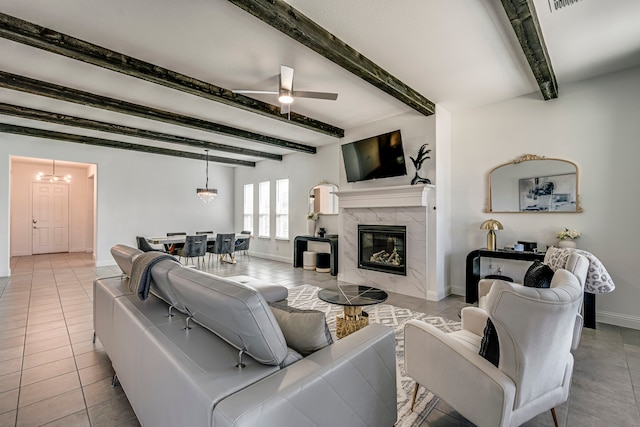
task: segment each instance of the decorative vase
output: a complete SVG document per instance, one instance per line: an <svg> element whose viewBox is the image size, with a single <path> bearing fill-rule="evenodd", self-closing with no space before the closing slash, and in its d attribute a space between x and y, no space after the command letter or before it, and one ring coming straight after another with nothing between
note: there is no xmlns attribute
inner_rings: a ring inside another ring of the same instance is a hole
<svg viewBox="0 0 640 427"><path fill-rule="evenodd" d="M558 247L563 248L576 248L576 246L577 246L575 241L571 239L561 239L560 241L559 239Z"/></svg>
<svg viewBox="0 0 640 427"><path fill-rule="evenodd" d="M307 234L310 236L315 236L316 221L312 220L307 220Z"/></svg>

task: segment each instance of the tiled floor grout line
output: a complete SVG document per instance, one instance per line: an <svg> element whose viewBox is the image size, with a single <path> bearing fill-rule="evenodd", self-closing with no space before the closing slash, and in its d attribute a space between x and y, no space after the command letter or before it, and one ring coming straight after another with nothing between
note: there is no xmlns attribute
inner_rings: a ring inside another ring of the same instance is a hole
<svg viewBox="0 0 640 427"><path fill-rule="evenodd" d="M20 378L18 390L18 395L16 401L15 415L14 422L16 426L18 424L18 420L20 400L22 391L22 385L24 370L24 362L26 354L27 343L26 342L27 337L29 328L29 319L31 308L31 301L33 294L33 270L29 284L29 297L27 307L27 316L25 322L25 328L23 340L23 345L22 358L20 366Z"/></svg>
<svg viewBox="0 0 640 427"><path fill-rule="evenodd" d="M84 411L88 420L89 420L89 425L91 425L91 421L89 415L89 408L85 392L80 374L80 370L78 366L76 355L76 351L71 341L71 334L69 330L69 326L67 320L67 318L64 314L64 310L57 280L55 277L55 270L54 273L54 279L56 287L60 301L61 310L65 324L65 326L69 340L69 344L71 348L71 351L76 374L78 381L84 404ZM80 285L80 282L75 272L71 266L67 264L67 268L71 270L74 274L74 276ZM66 417L66 415L58 419L60 420ZM58 420L54 420L50 422L54 422Z"/></svg>

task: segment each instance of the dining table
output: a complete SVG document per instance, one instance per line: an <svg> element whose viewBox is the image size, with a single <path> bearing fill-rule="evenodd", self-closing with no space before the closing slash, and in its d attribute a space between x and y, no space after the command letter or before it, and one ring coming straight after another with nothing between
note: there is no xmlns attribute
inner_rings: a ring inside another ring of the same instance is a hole
<svg viewBox="0 0 640 427"><path fill-rule="evenodd" d="M185 243L187 235L170 235L172 236L150 237L144 237L148 242L154 244L161 244L169 247L169 253L174 254L175 249L175 245L181 243ZM221 261L230 263L235 264L236 260L234 252L228 253L229 259L225 259L223 255L220 259ZM246 239L250 238L253 236L248 234L236 233L235 236L235 240ZM206 234L208 243L215 242L217 234Z"/></svg>

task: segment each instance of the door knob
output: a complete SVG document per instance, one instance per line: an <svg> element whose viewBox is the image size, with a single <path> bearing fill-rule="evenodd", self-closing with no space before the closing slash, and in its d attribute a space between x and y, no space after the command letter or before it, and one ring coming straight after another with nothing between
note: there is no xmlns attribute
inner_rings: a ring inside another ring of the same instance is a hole
<svg viewBox="0 0 640 427"><path fill-rule="evenodd" d="M32 221L34 224L38 222L37 221L34 217L34 219L32 219Z"/></svg>

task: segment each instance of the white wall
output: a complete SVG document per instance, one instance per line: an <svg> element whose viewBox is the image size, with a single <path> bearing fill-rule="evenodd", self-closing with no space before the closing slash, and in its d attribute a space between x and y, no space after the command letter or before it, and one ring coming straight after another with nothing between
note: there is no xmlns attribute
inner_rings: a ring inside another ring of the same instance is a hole
<svg viewBox="0 0 640 427"><path fill-rule="evenodd" d="M536 241L543 245L556 244L555 233L566 227L583 231L578 246L596 255L605 265L617 286L613 293L597 297L597 320L603 322L640 329L638 305L640 298L640 265L637 260L640 231L637 222L640 200L635 190L640 174L637 162L640 157L640 67L571 85L561 85L559 99L543 102L538 93L476 109L452 114L452 239L451 282L454 292L464 294L465 257L471 250L485 246L486 231L479 229L481 222L489 218L499 219L505 230L497 232L499 246L519 240ZM580 178L580 194L584 213L535 214L531 213L484 214L487 173L491 168L527 153L566 159L578 163Z"/></svg>
<svg viewBox="0 0 640 427"><path fill-rule="evenodd" d="M201 229L211 229L222 232L235 230L233 216L234 203L233 168L210 163L209 180L211 187L218 188L219 196L207 206L198 199L195 193L196 188L205 185L205 162L201 161L54 141L4 134L0 134L0 199L4 208L0 210L0 276L9 276L10 156L36 157L97 164L96 173L96 261L98 265L109 265L113 263L109 250L114 244L123 243L135 246L135 235L163 235L168 231L179 231L194 232Z"/></svg>
<svg viewBox="0 0 640 427"><path fill-rule="evenodd" d="M241 229L243 224L243 188L245 184L254 183L254 211L258 208L258 183L262 181L271 181L271 205L273 213L275 206L275 179L289 178L289 205L290 213L289 230L290 240L277 240L273 238L252 238L250 252L263 257L292 263L293 253L293 240L295 236L307 234L306 221L306 216L308 209L309 189L324 180L338 184L338 144L333 144L328 146L320 147L315 155L298 153L285 155L282 162L270 161L260 161L255 168L237 168L235 175L235 191L238 196L235 202L236 213L235 218L236 229ZM316 227L325 227L328 234L336 234L338 230L337 215L321 215ZM271 223L271 234L275 235L275 219L272 214ZM257 214L254 218L254 236L258 234Z"/></svg>
<svg viewBox="0 0 640 427"><path fill-rule="evenodd" d="M335 159L340 175L339 185L341 190L396 186L409 184L414 176L415 169L409 156L415 158L421 145L427 143L427 148L433 151L429 153L430 159L425 160L420 171L421 177L430 179L432 184L436 184L435 156L436 152L435 129L436 123L435 116L426 117L417 113L408 113L381 120L351 129L345 130L345 138L338 144L344 144L400 129L401 132L407 175L403 176L371 180L352 183L347 183L346 174L342 162L341 151L339 157Z"/></svg>

